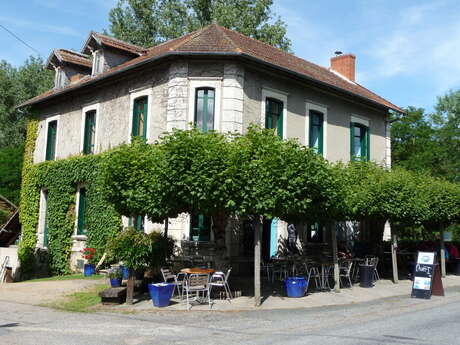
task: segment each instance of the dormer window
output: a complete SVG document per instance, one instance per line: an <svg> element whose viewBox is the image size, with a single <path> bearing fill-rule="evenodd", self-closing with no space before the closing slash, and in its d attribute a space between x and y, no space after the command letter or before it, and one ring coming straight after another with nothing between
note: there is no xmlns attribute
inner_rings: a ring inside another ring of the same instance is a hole
<svg viewBox="0 0 460 345"><path fill-rule="evenodd" d="M93 76L99 74L103 72L104 60L102 52L98 50L93 53L93 59L92 74Z"/></svg>

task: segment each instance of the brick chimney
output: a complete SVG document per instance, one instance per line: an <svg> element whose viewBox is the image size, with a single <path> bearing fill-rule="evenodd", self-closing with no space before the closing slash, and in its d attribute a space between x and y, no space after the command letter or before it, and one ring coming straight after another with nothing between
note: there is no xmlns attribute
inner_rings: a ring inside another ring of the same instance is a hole
<svg viewBox="0 0 460 345"><path fill-rule="evenodd" d="M340 74L349 80L355 82L355 63L356 57L352 54L345 54L343 55L339 55L331 58L330 63L331 61L331 70L332 70Z"/></svg>

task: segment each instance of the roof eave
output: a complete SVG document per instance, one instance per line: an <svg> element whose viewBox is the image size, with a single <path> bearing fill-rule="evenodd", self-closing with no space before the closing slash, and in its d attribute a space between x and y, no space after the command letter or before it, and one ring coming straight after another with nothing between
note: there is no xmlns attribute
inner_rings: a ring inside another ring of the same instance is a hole
<svg viewBox="0 0 460 345"><path fill-rule="evenodd" d="M126 66L120 69L95 78L74 87L62 90L34 102L24 102L16 108L22 108L26 106L30 106L36 104L41 103L52 98L72 92L86 86L95 84L107 78L115 76L125 72L168 57L181 56L220 56L227 57L227 56L243 58L252 61L263 64L277 70L294 75L301 79L307 80L327 88L331 88L338 92L363 100L381 108L390 109L400 113L405 113L400 109L390 107L363 96L318 80L301 73L296 72L289 69L268 62L257 58L245 53L237 52L184 52L172 51L141 61L138 63Z"/></svg>

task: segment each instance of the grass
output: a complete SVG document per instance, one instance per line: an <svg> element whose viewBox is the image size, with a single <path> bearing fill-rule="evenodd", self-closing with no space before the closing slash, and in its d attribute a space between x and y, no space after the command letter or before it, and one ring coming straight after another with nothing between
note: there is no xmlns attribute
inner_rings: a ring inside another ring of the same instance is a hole
<svg viewBox="0 0 460 345"><path fill-rule="evenodd" d="M49 307L60 310L72 312L92 312L91 307L92 307L100 303L99 292L107 288L109 286L106 284L98 284L91 288L81 292L76 292L66 296L64 300L61 300L42 305L43 306Z"/></svg>
<svg viewBox="0 0 460 345"><path fill-rule="evenodd" d="M36 282L51 281L72 280L77 279L94 280L103 279L105 275L95 275L87 276L87 277L80 273L81 274L75 274L59 276L54 276L50 277L33 279L24 281L22 282Z"/></svg>

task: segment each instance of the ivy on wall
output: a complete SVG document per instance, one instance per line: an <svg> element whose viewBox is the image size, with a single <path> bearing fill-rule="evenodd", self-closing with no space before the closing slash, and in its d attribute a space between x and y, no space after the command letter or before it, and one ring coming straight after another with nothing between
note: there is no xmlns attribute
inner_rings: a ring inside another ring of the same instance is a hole
<svg viewBox="0 0 460 345"><path fill-rule="evenodd" d="M100 171L104 154L72 157L64 160L49 161L33 165L33 153L39 123L35 120L30 120L29 125L25 153L21 199L21 219L23 230L19 253L23 277L31 276L34 271L35 254L39 213L40 189L46 189L48 194L47 203L47 222L49 234L49 267L52 274L66 274L70 272L69 262L72 245L72 236L75 232L76 211L75 206L78 187L84 185L86 189L88 201L86 211L87 237L86 246L96 248L96 261L102 256L109 238L113 237L121 228L121 218L111 205L105 200L101 184Z"/></svg>

